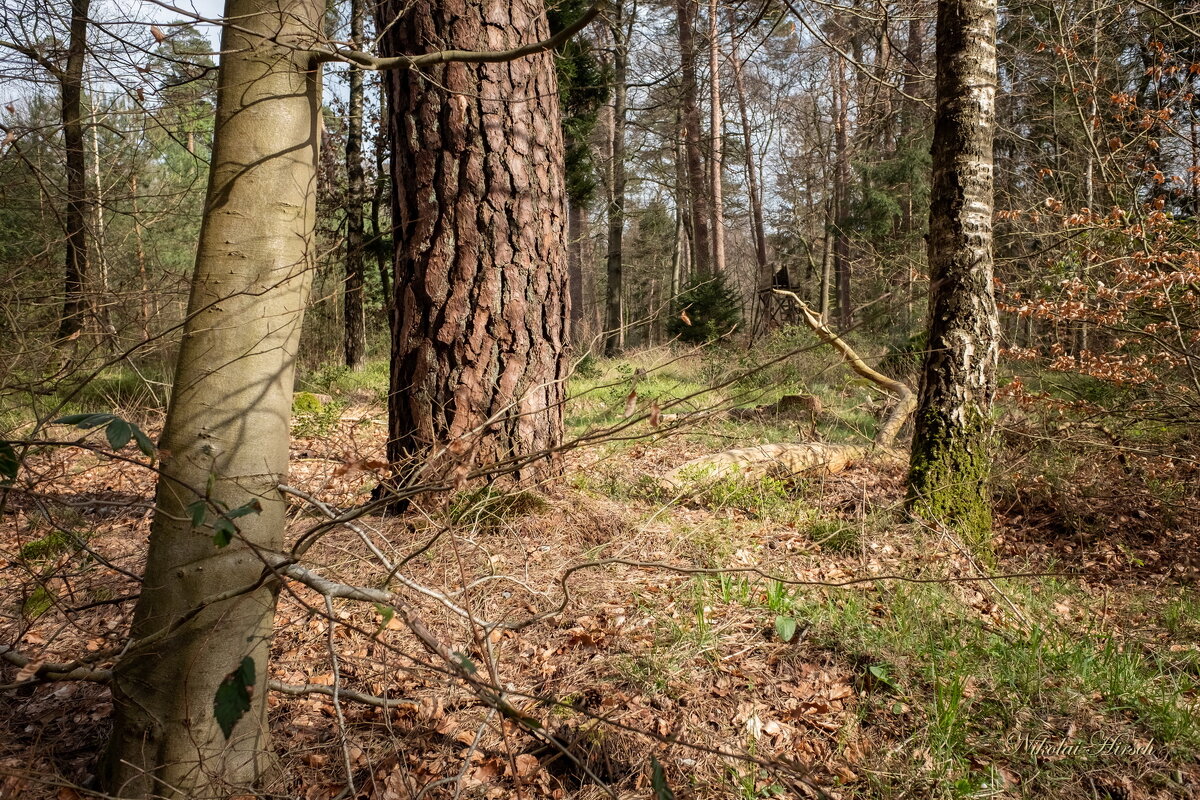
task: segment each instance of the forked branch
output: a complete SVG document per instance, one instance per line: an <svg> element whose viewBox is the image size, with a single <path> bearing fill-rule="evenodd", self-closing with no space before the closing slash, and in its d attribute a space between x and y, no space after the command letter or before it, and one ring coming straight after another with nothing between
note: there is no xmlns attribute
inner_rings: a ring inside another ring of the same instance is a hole
<svg viewBox="0 0 1200 800"><path fill-rule="evenodd" d="M805 322L822 340L836 349L851 368L858 374L886 391L894 393L898 401L874 437L874 447L881 449L890 449L905 422L915 409L917 401L911 389L904 383L886 376L867 365L851 346L824 323L798 295L788 290L774 289L774 293L791 298L798 306Z"/></svg>

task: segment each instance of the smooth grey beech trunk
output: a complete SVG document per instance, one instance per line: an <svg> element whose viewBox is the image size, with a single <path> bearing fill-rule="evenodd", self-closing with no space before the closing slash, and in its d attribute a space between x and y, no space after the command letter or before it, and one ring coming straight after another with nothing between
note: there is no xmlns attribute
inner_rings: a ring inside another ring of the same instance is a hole
<svg viewBox="0 0 1200 800"><path fill-rule="evenodd" d="M939 0L937 24L937 105L932 153L932 198L928 244L930 288L928 352L923 367L909 473L909 505L914 511L956 530L974 545L987 541L991 519L989 490L991 419L999 341L999 330L993 286L992 235L993 191L993 137L996 82L996 0Z"/></svg>
<svg viewBox="0 0 1200 800"><path fill-rule="evenodd" d="M287 467L295 352L310 284L319 116L319 72L308 54L324 10L323 0L228 0L224 16L238 22L224 29L211 171L187 317L161 449L162 464L143 586L131 630L131 645L114 669L114 728L102 773L107 792L123 798L215 798L248 791L269 768L266 698L267 663L276 595L269 583L254 588L264 569L256 550L282 549L285 505L278 488ZM214 696L220 683L248 656L256 666L251 706L226 738L214 718ZM261 513L238 518L239 535L225 548L216 545L210 521L218 514L253 501L261 504ZM188 506L206 498L208 523L194 527Z"/></svg>

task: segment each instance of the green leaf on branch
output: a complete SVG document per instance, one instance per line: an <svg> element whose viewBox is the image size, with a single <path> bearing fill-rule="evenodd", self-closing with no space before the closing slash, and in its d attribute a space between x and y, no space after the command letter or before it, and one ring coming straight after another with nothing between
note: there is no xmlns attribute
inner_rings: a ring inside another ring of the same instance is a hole
<svg viewBox="0 0 1200 800"><path fill-rule="evenodd" d="M248 656L243 658L239 667L227 675L218 687L214 699L214 715L227 741L235 725L251 707L251 696L256 680L256 671L253 659Z"/></svg>
<svg viewBox="0 0 1200 800"><path fill-rule="evenodd" d="M110 446L114 451L123 449L133 439L141 452L152 459L157 451L155 445L139 426L110 413L84 413L69 415L53 420L51 424L70 425L85 430L101 427L105 427L105 435Z"/></svg>
<svg viewBox="0 0 1200 800"><path fill-rule="evenodd" d="M145 455L153 459L156 453L156 448L154 444L146 434L137 426L132 424L130 425L133 437L140 451Z"/></svg>
<svg viewBox="0 0 1200 800"><path fill-rule="evenodd" d="M132 437L132 429L131 424L122 419L114 418L108 424L105 431L107 441L114 451L120 450L128 444Z"/></svg>
<svg viewBox="0 0 1200 800"><path fill-rule="evenodd" d="M223 516L231 520L251 514L258 514L262 512L262 506L259 500L255 498L240 506L225 512Z"/></svg>
<svg viewBox="0 0 1200 800"><path fill-rule="evenodd" d="M200 499L187 506L186 511L188 512L193 528L201 527L204 523L207 516L207 501L204 499Z"/></svg>
<svg viewBox="0 0 1200 800"><path fill-rule="evenodd" d="M214 522L213 527L214 533L213 540L218 548L223 548L229 545L237 531L236 526L229 520L221 516Z"/></svg>
<svg viewBox="0 0 1200 800"><path fill-rule="evenodd" d="M222 548L230 544L234 536L238 533L238 529L232 520L251 514L261 513L262 509L261 502L256 498L240 506L225 512L213 523L214 534L213 539L216 546Z"/></svg>

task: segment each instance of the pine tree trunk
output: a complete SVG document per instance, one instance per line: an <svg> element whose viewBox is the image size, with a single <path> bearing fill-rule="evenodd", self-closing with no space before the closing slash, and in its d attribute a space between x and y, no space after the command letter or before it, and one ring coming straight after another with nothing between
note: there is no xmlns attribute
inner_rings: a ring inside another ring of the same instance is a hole
<svg viewBox="0 0 1200 800"><path fill-rule="evenodd" d="M139 326L143 340L148 340L150 336L150 326L151 314L149 305L151 295L148 279L143 229L138 200L138 182L136 173L130 173L130 184L131 215L135 236L135 258L138 270L139 284Z"/></svg>
<svg viewBox="0 0 1200 800"><path fill-rule="evenodd" d="M909 476L909 506L914 511L957 530L971 543L986 542L991 520L989 491L991 414L999 339L999 332L992 280L993 129L996 82L996 0L939 0L937 30L937 108L934 128L929 245L930 291L928 352L924 363Z"/></svg>
<svg viewBox="0 0 1200 800"><path fill-rule="evenodd" d="M836 232L834 246L834 273L839 327L843 330L849 330L852 325L850 244L847 232L850 200L849 105L849 86L846 74L845 60L835 56L835 136L836 166L835 183L836 213Z"/></svg>
<svg viewBox="0 0 1200 800"><path fill-rule="evenodd" d="M385 204L390 184L385 168L387 148L385 135L377 134L374 138L374 153L376 173L370 208L370 216L372 227L372 240L384 304L390 319L391 309L394 304L394 294L391 281L393 254L389 248L385 247L385 235L381 222L381 213ZM387 93L382 86L379 94L380 120L387 118Z"/></svg>
<svg viewBox="0 0 1200 800"><path fill-rule="evenodd" d="M581 353L583 344L589 340L591 332L586 330L584 279L584 244L588 234L588 211L581 204L569 202L568 215L568 240L567 244L568 262L568 276L570 307L570 327L568 339L577 353Z"/></svg>
<svg viewBox="0 0 1200 800"><path fill-rule="evenodd" d="M758 307L762 317L761 330L765 332L771 323L770 311L773 301L770 291L773 285L773 275L768 263L768 258L762 200L758 180L752 129L748 112L744 82L731 11L730 16L730 59L740 120L743 144L751 225L754 244L756 267L756 285L759 297ZM757 332L761 326L755 326Z"/></svg>
<svg viewBox="0 0 1200 800"><path fill-rule="evenodd" d="M612 10L613 20L610 27L614 38L613 57L613 108L611 163L611 196L608 211L608 248L606 262L606 315L604 341L604 354L611 358L623 347L624 327L622 314L623 266L623 240L625 220L626 181L625 144L628 51L624 18L621 5L617 4Z"/></svg>
<svg viewBox="0 0 1200 800"><path fill-rule="evenodd" d="M720 52L718 30L718 0L709 0L709 40L710 90L710 183L712 195L711 218L713 257L713 270L718 274L726 272L726 256L724 230L723 167L723 113L720 89Z"/></svg>
<svg viewBox="0 0 1200 800"><path fill-rule="evenodd" d="M325 4L319 0L228 0L225 16L240 23L224 29L211 171L189 306L161 448L162 464L145 574L132 625L130 647L114 668L114 727L105 761L104 782L109 793L124 798L164 797L203 800L250 792L269 764L265 690L276 592L269 582L255 588L264 566L257 552L282 550L286 506L277 487L286 474L295 355L310 282L317 154L320 74L302 49L320 21ZM217 686L246 659L254 661L251 707L225 737L213 715ZM211 522L222 512L253 502L260 504L262 512L239 518L239 534L225 547L217 547ZM208 523L193 528L191 505L206 500ZM205 605L209 599L244 588L245 592Z"/></svg>
<svg viewBox="0 0 1200 800"><path fill-rule="evenodd" d="M66 207L64 217L65 249L64 298L58 333L60 340L74 339L82 332L87 314L87 299L86 290L89 268L87 237L87 196L83 112L83 80L87 49L88 16L90 0L72 0L68 51L65 69L59 74L66 178Z"/></svg>
<svg viewBox="0 0 1200 800"><path fill-rule="evenodd" d="M563 150L553 53L547 52L508 63L475 65L452 64L388 74L396 261L388 453L402 481L411 478L426 454L450 444L459 455L480 465L505 464L517 481L536 480L558 471L559 459L548 452L561 444L565 393L567 291ZM482 0L386 0L378 7L383 55L422 53L432 49L505 50L549 36L542 0L497 4Z"/></svg>
<svg viewBox="0 0 1200 800"><path fill-rule="evenodd" d="M364 227L365 173L362 158L364 99L363 71L351 65L349 72L348 125L345 152L347 172L346 215L347 230L344 293L344 359L346 366L356 370L361 369L366 359L366 326L364 302ZM362 0L350 0L350 34L353 48L362 50L364 12Z"/></svg>
<svg viewBox="0 0 1200 800"><path fill-rule="evenodd" d="M690 222L692 253L691 263L696 277L710 276L712 272L712 253L709 228L709 208L707 184L701 145L701 126L696 71L695 37L693 23L695 16L695 0L676 0L677 31L680 50L680 87L686 168L690 198Z"/></svg>

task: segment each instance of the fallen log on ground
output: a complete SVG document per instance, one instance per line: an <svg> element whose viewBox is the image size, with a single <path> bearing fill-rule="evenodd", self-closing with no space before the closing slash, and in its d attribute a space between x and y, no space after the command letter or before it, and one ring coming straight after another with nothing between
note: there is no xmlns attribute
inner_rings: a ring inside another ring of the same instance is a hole
<svg viewBox="0 0 1200 800"><path fill-rule="evenodd" d="M857 445L810 442L769 444L729 450L696 458L670 471L663 479L664 485L677 490L697 482L735 476L747 479L767 477L790 477L814 473L835 474L871 455L877 454L885 458L896 459L903 457L892 448L897 435L916 407L916 397L910 388L902 382L885 376L868 366L852 348L832 330L793 292L775 289L776 293L792 298L798 306L805 322L821 339L839 351L845 361L857 374L895 396L895 402L870 445Z"/></svg>

